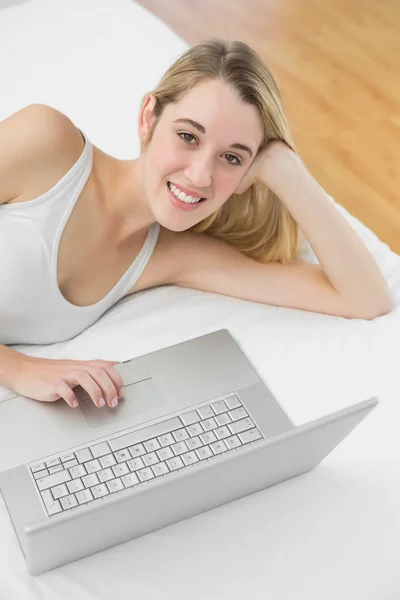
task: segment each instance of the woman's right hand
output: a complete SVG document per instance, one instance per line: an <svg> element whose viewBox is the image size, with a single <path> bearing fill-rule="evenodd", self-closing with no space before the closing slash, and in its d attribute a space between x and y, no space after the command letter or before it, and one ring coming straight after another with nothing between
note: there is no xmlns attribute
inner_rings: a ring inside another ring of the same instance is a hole
<svg viewBox="0 0 400 600"><path fill-rule="evenodd" d="M73 360L51 359L24 356L24 360L20 360L11 382L11 388L16 394L28 397L43 402L53 402L61 398L71 407L77 407L79 403L74 393L73 388L79 385L84 389L97 407L104 406L106 402L110 407L114 407L113 399L124 396L124 383L122 377L113 366L119 361L91 360L85 361Z"/></svg>

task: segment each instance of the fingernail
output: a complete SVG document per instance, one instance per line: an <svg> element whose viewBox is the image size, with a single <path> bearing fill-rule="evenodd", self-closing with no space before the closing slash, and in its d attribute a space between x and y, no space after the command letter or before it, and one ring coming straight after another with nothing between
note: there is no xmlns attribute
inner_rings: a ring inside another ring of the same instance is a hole
<svg viewBox="0 0 400 600"><path fill-rule="evenodd" d="M111 407L116 407L118 403L118 401L117 397L114 397L111 401Z"/></svg>
<svg viewBox="0 0 400 600"><path fill-rule="evenodd" d="M103 407L105 404L105 400L101 397L98 402L98 406L101 407Z"/></svg>
<svg viewBox="0 0 400 600"><path fill-rule="evenodd" d="M124 398L125 396L125 392L124 388L121 388L119 391L119 397Z"/></svg>
<svg viewBox="0 0 400 600"><path fill-rule="evenodd" d="M72 406L75 407L77 407L79 403L77 400L73 400L72 402Z"/></svg>

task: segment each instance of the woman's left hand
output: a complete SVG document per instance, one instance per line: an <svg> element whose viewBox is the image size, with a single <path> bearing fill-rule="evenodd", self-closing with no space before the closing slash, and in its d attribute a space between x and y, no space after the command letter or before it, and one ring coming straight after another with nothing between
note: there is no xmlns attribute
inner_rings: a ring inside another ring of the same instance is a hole
<svg viewBox="0 0 400 600"><path fill-rule="evenodd" d="M252 185L257 182L263 183L273 190L273 175L278 175L278 166L284 166L294 161L300 161L299 156L283 141L275 139L270 141L259 153L256 157L238 186L234 193L237 194L242 194Z"/></svg>

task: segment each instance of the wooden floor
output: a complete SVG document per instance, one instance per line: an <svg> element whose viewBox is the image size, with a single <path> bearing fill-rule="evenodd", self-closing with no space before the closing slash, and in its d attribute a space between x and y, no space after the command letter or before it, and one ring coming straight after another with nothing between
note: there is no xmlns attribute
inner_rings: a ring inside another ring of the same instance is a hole
<svg viewBox="0 0 400 600"><path fill-rule="evenodd" d="M249 44L261 55L278 82L298 152L309 170L330 195L379 236L391 249L400 254L400 0L137 0L141 5L157 16L190 45L210 36L239 39Z"/></svg>

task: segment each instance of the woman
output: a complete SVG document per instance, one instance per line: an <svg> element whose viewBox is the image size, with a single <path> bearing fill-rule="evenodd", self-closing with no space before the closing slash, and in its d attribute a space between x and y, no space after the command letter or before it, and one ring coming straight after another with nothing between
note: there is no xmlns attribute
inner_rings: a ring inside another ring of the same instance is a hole
<svg viewBox="0 0 400 600"><path fill-rule="evenodd" d="M72 387L82 385L97 406L115 406L123 393L123 381L110 361L82 361L30 358L6 346L18 343L50 343L73 337L92 324L121 297L158 285L175 284L259 302L355 318L371 319L391 310L391 298L384 278L365 246L337 210L296 154L275 81L260 57L246 43L210 38L188 49L167 71L156 88L143 98L139 116L140 156L134 160L120 161L95 149L66 116L44 105L29 106L0 124L0 150L5 149L0 174L3 183L0 216L4 238L18 224L12 239L25 238L26 247L12 248L15 262L22 256L21 270L30 263L31 289L27 289L26 276L15 277L16 267L12 260L13 276L2 275L3 291L0 297L0 381L16 393L43 401L65 400L71 407L78 404ZM299 259L301 235L308 239L321 264L315 266ZM25 229L17 217L37 214L36 228ZM40 250L47 245L53 270L49 273ZM46 242L38 244L38 229ZM9 152L19 144L18 153Z"/></svg>

